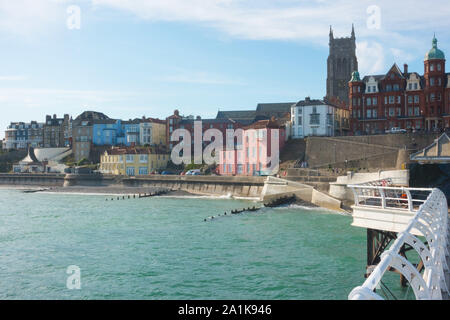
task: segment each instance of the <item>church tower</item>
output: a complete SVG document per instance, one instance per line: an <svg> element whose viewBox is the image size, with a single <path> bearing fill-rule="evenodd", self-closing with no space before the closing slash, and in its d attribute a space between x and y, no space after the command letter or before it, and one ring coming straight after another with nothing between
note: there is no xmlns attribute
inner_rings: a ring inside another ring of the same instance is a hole
<svg viewBox="0 0 450 320"><path fill-rule="evenodd" d="M356 54L356 48L354 27L352 26L351 38L334 38L332 27L330 25L329 42L329 56L327 62L327 98L338 98L348 104L349 81L351 80L353 71L358 71L358 64Z"/></svg>

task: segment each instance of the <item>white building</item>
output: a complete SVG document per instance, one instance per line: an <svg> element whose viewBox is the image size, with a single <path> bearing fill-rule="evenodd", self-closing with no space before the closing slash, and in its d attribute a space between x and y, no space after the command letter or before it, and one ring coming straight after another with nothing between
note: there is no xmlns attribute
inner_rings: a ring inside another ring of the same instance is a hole
<svg viewBox="0 0 450 320"><path fill-rule="evenodd" d="M312 136L334 136L335 128L335 120L336 107L328 104L322 100L312 100L308 97L291 106L291 135L293 139L297 139Z"/></svg>

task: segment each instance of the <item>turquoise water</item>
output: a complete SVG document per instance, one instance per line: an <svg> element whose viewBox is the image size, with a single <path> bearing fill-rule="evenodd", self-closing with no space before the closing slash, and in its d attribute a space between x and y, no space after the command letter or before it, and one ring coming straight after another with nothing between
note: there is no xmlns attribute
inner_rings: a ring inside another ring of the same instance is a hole
<svg viewBox="0 0 450 320"><path fill-rule="evenodd" d="M25 194L15 190L0 189L0 299L346 299L352 288L362 284L365 267L365 230L349 226L352 218L318 209L308 209L294 206L218 218L204 223L204 218L231 210L255 205L252 201L223 199L151 198L120 201L105 201L106 196L96 195L50 194ZM81 269L81 290L68 290L66 268L72 264Z"/></svg>

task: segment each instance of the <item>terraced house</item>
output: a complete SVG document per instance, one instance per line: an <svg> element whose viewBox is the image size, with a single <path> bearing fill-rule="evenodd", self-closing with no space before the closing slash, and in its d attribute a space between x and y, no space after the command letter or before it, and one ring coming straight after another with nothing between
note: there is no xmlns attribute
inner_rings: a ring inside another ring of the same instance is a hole
<svg viewBox="0 0 450 320"><path fill-rule="evenodd" d="M100 170L103 174L122 175L132 176L147 175L154 172L158 172L166 168L170 155L164 148L160 147L114 147L104 152L105 153L101 156L100 163Z"/></svg>
<svg viewBox="0 0 450 320"><path fill-rule="evenodd" d="M358 72L354 72L349 83L349 91L352 131L357 134L362 133L374 134L383 132L394 127L399 127L403 129L435 131L450 128L450 73L446 73L445 66L446 62L444 52L439 49L437 40L434 36L432 43L432 48L426 53L424 61L424 75L414 72L409 72L407 63L402 71L395 63L385 75L369 75L361 79Z"/></svg>
<svg viewBox="0 0 450 320"><path fill-rule="evenodd" d="M19 122L11 122L7 128L5 132L5 137L3 145L3 149L7 150L14 149L26 149L31 146L32 147L41 147L43 144L43 130L44 124L34 121L29 122L31 123Z"/></svg>

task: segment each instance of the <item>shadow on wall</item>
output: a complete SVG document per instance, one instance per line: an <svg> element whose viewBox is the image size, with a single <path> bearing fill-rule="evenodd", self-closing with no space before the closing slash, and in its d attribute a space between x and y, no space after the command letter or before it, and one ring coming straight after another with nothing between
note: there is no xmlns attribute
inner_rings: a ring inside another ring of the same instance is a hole
<svg viewBox="0 0 450 320"><path fill-rule="evenodd" d="M446 195L448 204L450 205L450 164L425 164L411 163L410 166L410 186L418 188L439 188Z"/></svg>

